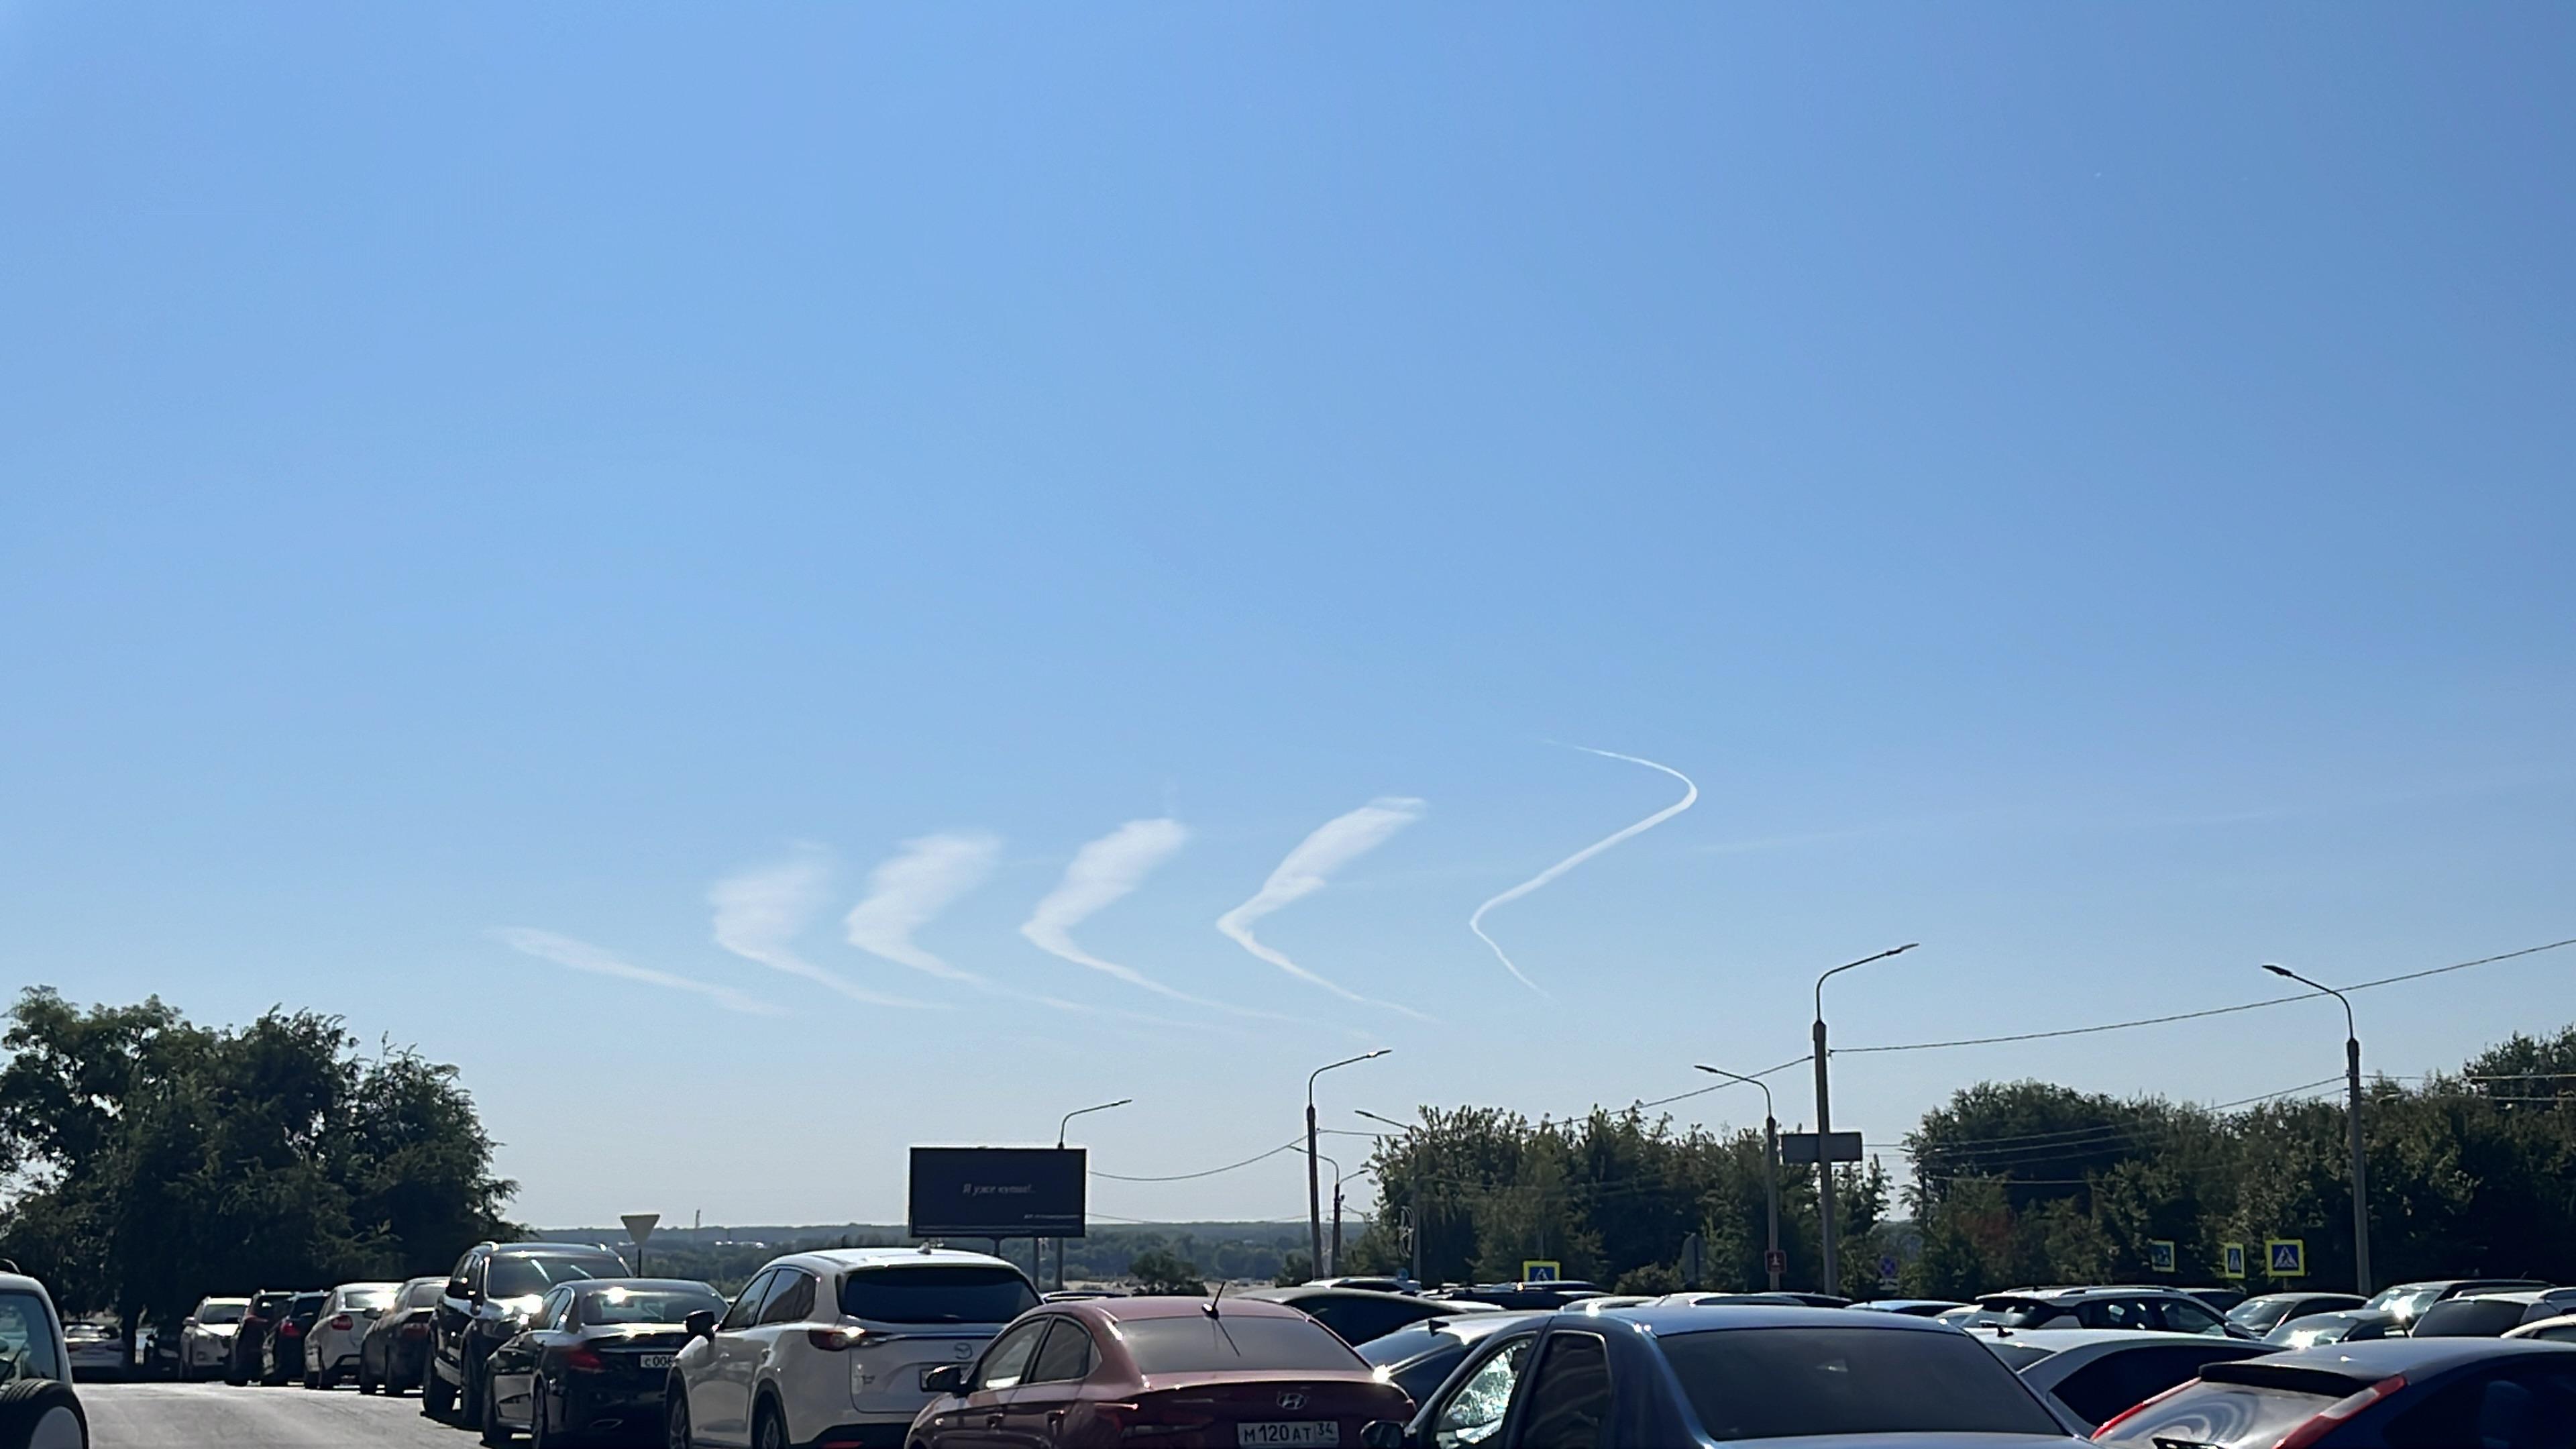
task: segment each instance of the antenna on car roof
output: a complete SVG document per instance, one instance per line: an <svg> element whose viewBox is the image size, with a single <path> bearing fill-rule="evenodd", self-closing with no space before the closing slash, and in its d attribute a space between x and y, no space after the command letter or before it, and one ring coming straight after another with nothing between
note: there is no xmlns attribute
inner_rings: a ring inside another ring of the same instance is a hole
<svg viewBox="0 0 2576 1449"><path fill-rule="evenodd" d="M1226 1286L1225 1281L1220 1280L1215 1287L1208 1302L1203 1307L1203 1311L1213 1319L1219 1316L1219 1304Z"/></svg>

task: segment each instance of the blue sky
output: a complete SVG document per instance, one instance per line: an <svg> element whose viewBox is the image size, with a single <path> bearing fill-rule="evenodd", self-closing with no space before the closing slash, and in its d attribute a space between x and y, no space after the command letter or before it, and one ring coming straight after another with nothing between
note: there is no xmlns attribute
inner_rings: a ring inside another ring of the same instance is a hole
<svg viewBox="0 0 2576 1449"><path fill-rule="evenodd" d="M0 5L0 976L102 1001L158 993L210 1020L312 1006L464 1066L532 1219L890 1220L907 1142L1044 1141L1065 1108L1133 1095L1085 1128L1104 1170L1179 1174L1287 1141L1307 1069L1364 1044L1396 1053L1329 1078L1328 1115L1475 1101L1550 1112L1666 1095L1801 1052L1814 972L1902 940L1922 950L1834 985L1836 1040L1858 1044L2042 1029L2269 996L2262 959L2350 981L2576 935L2573 524L2576 18L2553 7L1891 7L343 8ZM1843 1059L1835 1115L1878 1141L1985 1076L2227 1101L2331 1075L2341 1047L2330 1004L2069 1042ZM2363 997L2373 1063L2415 1073L2576 1014L2568 951ZM1100 1184L1094 1207L1133 1218L1299 1214L1303 1173L1290 1157L1187 1184ZM1677 780L1569 744L1657 760L1696 782L1695 805L1485 916L1528 989L1467 928L1477 905L1681 797ZM1742 1090L1676 1106L1707 1122L1760 1119ZM1216 928L1243 931L1366 1003L1296 978ZM1042 950L1033 933L1191 1001Z"/></svg>

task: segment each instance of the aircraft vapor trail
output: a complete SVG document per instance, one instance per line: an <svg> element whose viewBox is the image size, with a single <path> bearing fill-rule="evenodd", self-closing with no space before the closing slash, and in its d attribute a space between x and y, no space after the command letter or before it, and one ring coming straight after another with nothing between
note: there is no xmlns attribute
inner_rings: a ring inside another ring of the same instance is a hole
<svg viewBox="0 0 2576 1449"><path fill-rule="evenodd" d="M1639 757L1582 746L1566 746L1586 753L1640 765L1670 775L1684 784L1687 792L1679 801L1572 854L1528 880L1485 901L1470 915L1470 930L1491 949L1508 971L1523 985L1545 997L1549 994L1519 969L1501 946L1482 929L1481 921L1493 908L1531 894L1589 859L1689 809L1698 800L1698 788L1686 775L1665 765Z"/></svg>
<svg viewBox="0 0 2576 1449"><path fill-rule="evenodd" d="M1220 917L1215 927L1251 954L1304 981L1350 1001L1389 1008L1425 1021L1431 1019L1406 1006L1362 996L1300 965L1281 952L1256 939L1250 928L1255 921L1325 887L1335 871L1378 845L1424 814L1424 801L1409 797L1382 797L1321 825L1288 854L1252 898Z"/></svg>
<svg viewBox="0 0 2576 1449"><path fill-rule="evenodd" d="M1110 834L1081 846L1057 887L1038 904L1019 932L1040 950L1173 1000L1249 1017L1289 1019L1203 998L1178 990L1130 966L1106 960L1084 949L1070 935L1074 926L1136 890L1150 874L1187 842L1190 833L1180 821L1168 817L1128 821Z"/></svg>

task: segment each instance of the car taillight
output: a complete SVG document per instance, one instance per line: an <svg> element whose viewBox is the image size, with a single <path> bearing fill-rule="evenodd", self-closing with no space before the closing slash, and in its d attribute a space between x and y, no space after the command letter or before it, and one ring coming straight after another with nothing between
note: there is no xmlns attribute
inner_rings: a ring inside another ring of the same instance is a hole
<svg viewBox="0 0 2576 1449"><path fill-rule="evenodd" d="M400 1330L400 1335L407 1339L420 1339L428 1336L428 1326L424 1323L415 1322L403 1326Z"/></svg>
<svg viewBox="0 0 2576 1449"><path fill-rule="evenodd" d="M349 1314L344 1313L336 1316L332 1319L329 1325L335 1331L349 1331L353 1326L353 1320Z"/></svg>
<svg viewBox="0 0 2576 1449"><path fill-rule="evenodd" d="M2126 1410L2122 1411L2100 1425L2091 1436L2095 1440L2101 1440L2114 1428L2150 1408L2197 1386L2201 1381L2194 1378L2185 1380Z"/></svg>
<svg viewBox="0 0 2576 1449"><path fill-rule="evenodd" d="M292 1321L280 1325L277 1331L280 1337L300 1337L303 1330Z"/></svg>
<svg viewBox="0 0 2576 1449"><path fill-rule="evenodd" d="M564 1360L566 1367L574 1371L587 1372L602 1372L608 1368L607 1360L588 1346L578 1346L568 1351Z"/></svg>
<svg viewBox="0 0 2576 1449"><path fill-rule="evenodd" d="M865 1329L854 1327L809 1328L807 1335L810 1344L815 1348L828 1351L841 1351L860 1346L867 1336Z"/></svg>
<svg viewBox="0 0 2576 1449"><path fill-rule="evenodd" d="M2329 1406L2279 1440L2273 1449L2309 1449L2357 1414L2404 1388L2407 1382L2402 1374L2379 1381L2363 1390Z"/></svg>

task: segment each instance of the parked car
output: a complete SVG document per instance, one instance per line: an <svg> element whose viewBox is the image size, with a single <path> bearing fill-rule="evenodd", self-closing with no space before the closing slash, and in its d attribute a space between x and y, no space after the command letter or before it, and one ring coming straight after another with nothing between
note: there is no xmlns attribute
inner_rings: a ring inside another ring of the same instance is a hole
<svg viewBox="0 0 2576 1449"><path fill-rule="evenodd" d="M356 1379L361 1394L398 1393L421 1386L425 1370L428 1345L440 1297L447 1280L442 1276L415 1278L401 1284L394 1302L370 1322L360 1341Z"/></svg>
<svg viewBox="0 0 2576 1449"><path fill-rule="evenodd" d="M538 1449L576 1439L592 1443L609 1437L663 1444L665 1392L676 1352L690 1340L685 1321L693 1314L726 1312L727 1300L710 1285L692 1279L594 1279L556 1287L542 1299L531 1327L497 1348L489 1359L482 1437L487 1446L509 1443L513 1431L526 1430Z"/></svg>
<svg viewBox="0 0 2576 1449"><path fill-rule="evenodd" d="M1969 1330L2035 1390L2048 1396L2088 1432L2104 1421L2195 1376L2209 1363L2260 1356L2277 1351L2261 1343L2224 1336L2115 1329Z"/></svg>
<svg viewBox="0 0 2576 1449"><path fill-rule="evenodd" d="M1424 1320L1356 1347L1362 1358L1372 1364L1379 1378L1393 1383L1418 1404L1428 1399L1473 1348L1495 1332L1545 1316L1543 1311L1492 1310Z"/></svg>
<svg viewBox="0 0 2576 1449"><path fill-rule="evenodd" d="M401 1286L390 1281L343 1284L329 1292L305 1336L303 1384L307 1389L329 1389L346 1376L355 1377L362 1337L378 1315L391 1305Z"/></svg>
<svg viewBox="0 0 2576 1449"><path fill-rule="evenodd" d="M2267 1334L2284 1322L2319 1313L2362 1309L2366 1301L2357 1295L2334 1293L2286 1292L2257 1296L2246 1300L2227 1312L2227 1320L2255 1334Z"/></svg>
<svg viewBox="0 0 2576 1449"><path fill-rule="evenodd" d="M1469 1312L1501 1312L1489 1304L1437 1300L1370 1290L1310 1285L1296 1287L1251 1289L1228 1297L1282 1303L1309 1314L1352 1345L1359 1345L1417 1321Z"/></svg>
<svg viewBox="0 0 2576 1449"><path fill-rule="evenodd" d="M207 1297L183 1320L178 1340L179 1352L178 1375L184 1382L212 1376L227 1369L235 1336L251 1303L247 1298Z"/></svg>
<svg viewBox="0 0 2576 1449"><path fill-rule="evenodd" d="M1348 1288L1390 1293L1419 1294L1422 1285L1405 1278L1377 1276L1342 1276L1308 1280L1304 1287Z"/></svg>
<svg viewBox="0 0 2576 1449"><path fill-rule="evenodd" d="M306 1353L307 1340L328 1293L318 1291L296 1294L281 1313L265 1344L260 1383L275 1386L304 1378L308 1361Z"/></svg>
<svg viewBox="0 0 2576 1449"><path fill-rule="evenodd" d="M1902 1315L1930 1318L1969 1306L1952 1300L1892 1299L1879 1299L1851 1303L1852 1308L1867 1311L1896 1313Z"/></svg>
<svg viewBox="0 0 2576 1449"><path fill-rule="evenodd" d="M2477 1292L2434 1302L2408 1326L2411 1337L2500 1337L2514 1328L2576 1311L2576 1289L2531 1290Z"/></svg>
<svg viewBox="0 0 2576 1449"><path fill-rule="evenodd" d="M2576 1418L2576 1346L2542 1341L2465 1338L2390 1338L2209 1365L2198 1377L2113 1419L2096 1433L2097 1443L2129 1449L2255 1449L2283 1445L2423 1446L2427 1449L2549 1449L2567 1443Z"/></svg>
<svg viewBox="0 0 2576 1449"><path fill-rule="evenodd" d="M2311 1315L2281 1323L2263 1341L2277 1349L2301 1349L2334 1343L2371 1341L2406 1334L2406 1324L2389 1312L2369 1310L2350 1311Z"/></svg>
<svg viewBox="0 0 2576 1449"><path fill-rule="evenodd" d="M1893 1446L1915 1439L1953 1449L2076 1444L2070 1424L1995 1356L1960 1332L1912 1316L1764 1305L1702 1307L1659 1305L1592 1316L1557 1314L1521 1321L1489 1336L1406 1423L1371 1424L1358 1442L1366 1449L1454 1449L1467 1445L1658 1449L1846 1435L1851 1445Z"/></svg>
<svg viewBox="0 0 2576 1449"><path fill-rule="evenodd" d="M2416 1281L2391 1286L2380 1291L2365 1303L2365 1309L2388 1312L2404 1323L2409 1323L2434 1303L2473 1292L2544 1289L2554 1285L2534 1279L2470 1278L2464 1279Z"/></svg>
<svg viewBox="0 0 2576 1449"><path fill-rule="evenodd" d="M0 1261L0 1444L38 1449L87 1449L89 1438L85 1413L75 1390L63 1325L47 1290L38 1280L15 1272L9 1264Z"/></svg>
<svg viewBox="0 0 2576 1449"><path fill-rule="evenodd" d="M1318 1322L1282 1303L1230 1297L1154 1297L1043 1306L1010 1326L973 1364L934 1369L925 1380L937 1396L915 1418L906 1442L922 1449L986 1449L1003 1443L1028 1449L1064 1449L1101 1444L1358 1446L1364 1425L1408 1416L1412 1403L1400 1389L1380 1379L1352 1348Z"/></svg>
<svg viewBox="0 0 2576 1449"><path fill-rule="evenodd" d="M74 1322L63 1326L68 1365L76 1382L124 1378L131 1371L132 1363L125 1337L117 1327L90 1322Z"/></svg>
<svg viewBox="0 0 2576 1449"><path fill-rule="evenodd" d="M2509 1339L2538 1339L2546 1341L2576 1343L2576 1313L2527 1323L2510 1331L2504 1336Z"/></svg>
<svg viewBox="0 0 2576 1449"><path fill-rule="evenodd" d="M610 1250L593 1245L524 1242L479 1244L465 1252L444 1284L434 1313L422 1385L422 1412L435 1420L453 1418L470 1425L483 1422L484 1365L492 1351L527 1327L543 1294L567 1282L627 1276L624 1260Z"/></svg>
<svg viewBox="0 0 2576 1449"><path fill-rule="evenodd" d="M1442 1289L1424 1296L1447 1302L1479 1302L1506 1309L1557 1309L1579 1299L1603 1295L1604 1290L1593 1284L1574 1280L1464 1286Z"/></svg>
<svg viewBox="0 0 2576 1449"><path fill-rule="evenodd" d="M227 1382L234 1386L246 1385L264 1373L267 1343L279 1320L296 1296L293 1292L264 1290L252 1296L234 1336L226 1376Z"/></svg>
<svg viewBox="0 0 2576 1449"><path fill-rule="evenodd" d="M2037 1288L1980 1296L1976 1306L1992 1317L1971 1320L2011 1328L2092 1328L2255 1337L2249 1331L2233 1326L2200 1300L2176 1290L2137 1286Z"/></svg>
<svg viewBox="0 0 2576 1449"><path fill-rule="evenodd" d="M666 1389L669 1444L764 1449L823 1442L896 1443L932 1394L924 1377L933 1370L970 1363L1009 1323L1038 1304L1037 1292L1021 1269L998 1257L941 1249L858 1248L785 1255L765 1265L719 1319L710 1312L691 1316L689 1343L677 1354ZM1120 1305L1146 1300L1118 1299L1051 1306L1051 1312Z"/></svg>
<svg viewBox="0 0 2576 1449"><path fill-rule="evenodd" d="M2180 1289L2224 1316L2245 1301L2248 1295L2240 1288L2225 1286L2194 1286Z"/></svg>

